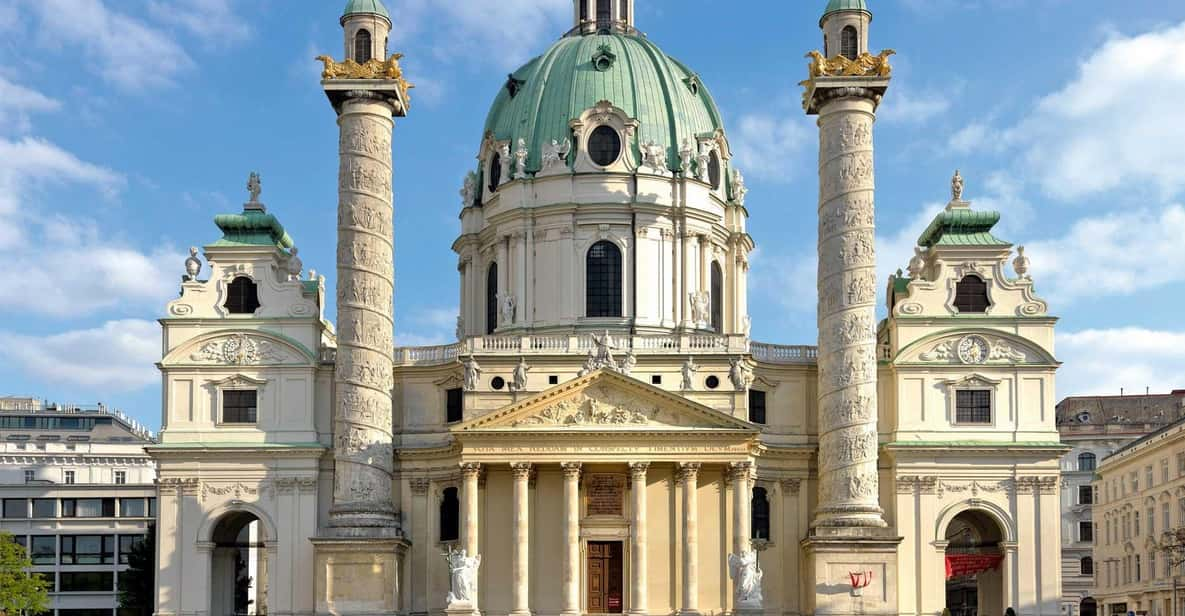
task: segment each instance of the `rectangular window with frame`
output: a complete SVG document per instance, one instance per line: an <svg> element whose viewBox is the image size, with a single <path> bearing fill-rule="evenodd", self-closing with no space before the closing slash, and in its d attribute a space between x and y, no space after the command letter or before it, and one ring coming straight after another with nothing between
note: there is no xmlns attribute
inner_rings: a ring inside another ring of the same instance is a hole
<svg viewBox="0 0 1185 616"><path fill-rule="evenodd" d="M113 572L95 572L86 571L82 572L60 572L59 577L59 592L111 592L115 590Z"/></svg>
<svg viewBox="0 0 1185 616"><path fill-rule="evenodd" d="M52 565L56 563L57 559L57 536L47 535L49 536L32 536L30 540L30 556L31 560L34 565Z"/></svg>
<svg viewBox="0 0 1185 616"><path fill-rule="evenodd" d="M991 390L977 389L973 390L956 390L956 424L976 424L983 425L992 423L991 404Z"/></svg>
<svg viewBox="0 0 1185 616"><path fill-rule="evenodd" d="M257 420L257 390L224 390L222 394L222 423L229 424L255 424Z"/></svg>
<svg viewBox="0 0 1185 616"><path fill-rule="evenodd" d="M128 564L129 556L136 545L144 540L145 535L119 535L119 553L118 560L119 564L124 565Z"/></svg>
<svg viewBox="0 0 1185 616"><path fill-rule="evenodd" d="M61 516L65 518L84 518L115 517L115 498L91 498L89 499L61 499L62 511Z"/></svg>
<svg viewBox="0 0 1185 616"><path fill-rule="evenodd" d="M57 503L56 499L33 499L33 505L32 509L34 518L42 519L53 518L57 517Z"/></svg>
<svg viewBox="0 0 1185 616"><path fill-rule="evenodd" d="M1176 454L1178 477L1185 476L1185 452Z"/></svg>
<svg viewBox="0 0 1185 616"><path fill-rule="evenodd" d="M127 475L126 471L119 470L114 472L114 484L119 485L125 485L127 482Z"/></svg>
<svg viewBox="0 0 1185 616"><path fill-rule="evenodd" d="M62 535L61 540L61 546L60 563L64 565L93 564L113 564L115 560L115 535Z"/></svg>
<svg viewBox="0 0 1185 616"><path fill-rule="evenodd" d="M749 415L748 420L752 423L762 425L767 424L767 413L766 408L767 396L766 392L752 389L749 392Z"/></svg>
<svg viewBox="0 0 1185 616"><path fill-rule="evenodd" d="M1078 492L1079 505L1088 505L1093 504L1093 492L1091 486L1085 485L1087 486L1079 486Z"/></svg>
<svg viewBox="0 0 1185 616"><path fill-rule="evenodd" d="M25 470L23 474L25 483L30 483L35 481L35 471L31 470Z"/></svg>
<svg viewBox="0 0 1185 616"><path fill-rule="evenodd" d="M141 498L120 498L120 517L126 517L140 518L147 517L147 509L145 505L145 499Z"/></svg>
<svg viewBox="0 0 1185 616"><path fill-rule="evenodd" d="M65 470L64 473L64 483L69 485L70 484L75 484L76 473L72 470Z"/></svg>
<svg viewBox="0 0 1185 616"><path fill-rule="evenodd" d="M1145 488L1152 488L1154 484L1153 481L1154 477L1153 472L1153 466L1149 465L1145 467Z"/></svg>
<svg viewBox="0 0 1185 616"><path fill-rule="evenodd" d="M453 388L446 391L446 423L456 423L463 421L463 390L459 388Z"/></svg>
<svg viewBox="0 0 1185 616"><path fill-rule="evenodd" d="M1093 526L1091 522L1087 521L1079 521L1079 541L1088 543L1093 542Z"/></svg>
<svg viewBox="0 0 1185 616"><path fill-rule="evenodd" d="M28 499L3 499L3 518L8 519L24 519L29 517L28 506Z"/></svg>

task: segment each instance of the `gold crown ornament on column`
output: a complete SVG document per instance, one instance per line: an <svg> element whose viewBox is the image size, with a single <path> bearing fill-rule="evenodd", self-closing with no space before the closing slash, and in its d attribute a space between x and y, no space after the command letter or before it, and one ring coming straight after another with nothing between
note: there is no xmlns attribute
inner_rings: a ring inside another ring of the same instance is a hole
<svg viewBox="0 0 1185 616"><path fill-rule="evenodd" d="M385 60L373 58L363 63L350 59L340 62L335 61L330 55L319 55L315 59L323 63L322 79L327 80L350 79L383 80L393 80L398 82L405 101L410 101L408 91L415 86L404 79L399 60L405 56L401 53L395 53Z"/></svg>

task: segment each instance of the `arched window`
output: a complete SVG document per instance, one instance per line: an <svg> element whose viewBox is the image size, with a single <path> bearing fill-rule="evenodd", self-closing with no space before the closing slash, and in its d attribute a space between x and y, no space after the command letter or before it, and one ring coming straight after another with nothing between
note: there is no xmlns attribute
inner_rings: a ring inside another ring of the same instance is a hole
<svg viewBox="0 0 1185 616"><path fill-rule="evenodd" d="M1089 453L1083 453L1078 456L1078 471L1092 471L1096 470L1097 462L1096 454Z"/></svg>
<svg viewBox="0 0 1185 616"><path fill-rule="evenodd" d="M587 0L579 0L579 18L582 23L588 21L589 17L588 12L588 7Z"/></svg>
<svg viewBox="0 0 1185 616"><path fill-rule="evenodd" d="M967 275L956 284L956 295L954 304L960 313L986 313L990 303L988 295L986 282L977 275Z"/></svg>
<svg viewBox="0 0 1185 616"><path fill-rule="evenodd" d="M608 241L599 241L589 249L586 259L586 317L622 317L622 253L616 245Z"/></svg>
<svg viewBox="0 0 1185 616"><path fill-rule="evenodd" d="M843 28L841 32L841 47L840 54L854 61L859 53L859 48L858 35L857 31L854 27L849 25Z"/></svg>
<svg viewBox="0 0 1185 616"><path fill-rule="evenodd" d="M251 279L244 276L238 276L227 287L227 297L224 306L230 314L253 314L260 306L256 284Z"/></svg>
<svg viewBox="0 0 1185 616"><path fill-rule="evenodd" d="M766 489L762 487L755 487L752 489L751 508L751 538L769 541L770 537L770 505Z"/></svg>
<svg viewBox="0 0 1185 616"><path fill-rule="evenodd" d="M1094 572L1093 561L1092 557L1083 557L1080 561L1080 574L1085 576L1086 575L1093 575Z"/></svg>
<svg viewBox="0 0 1185 616"><path fill-rule="evenodd" d="M629 17L629 0L620 0L620 12L619 19L622 21L628 21Z"/></svg>
<svg viewBox="0 0 1185 616"><path fill-rule="evenodd" d="M491 263L488 269L487 277L486 300L486 330L487 334L493 334L497 327L498 305L498 267L497 263Z"/></svg>
<svg viewBox="0 0 1185 616"><path fill-rule="evenodd" d="M492 193L497 191L501 181L502 165L500 154L494 153L490 161L489 174L490 181L488 187L490 192Z"/></svg>
<svg viewBox="0 0 1185 616"><path fill-rule="evenodd" d="M457 487L449 487L443 491L440 505L439 518L440 531L439 535L440 541L455 541L459 539L459 512L460 506Z"/></svg>
<svg viewBox="0 0 1185 616"><path fill-rule="evenodd" d="M718 262L713 261L711 265L710 279L711 293L711 323L712 329L718 333L723 333L723 300L724 296L723 287L723 275L722 270Z"/></svg>
<svg viewBox="0 0 1185 616"><path fill-rule="evenodd" d="M372 59L372 40L371 33L365 29L359 29L355 35L354 40L354 60L359 63L364 63Z"/></svg>
<svg viewBox="0 0 1185 616"><path fill-rule="evenodd" d="M597 0L596 10L597 24L598 31L608 31L611 27L611 14L612 0Z"/></svg>
<svg viewBox="0 0 1185 616"><path fill-rule="evenodd" d="M708 171L709 179L710 183L714 189L719 189L721 185L721 162L718 153L714 150L710 153Z"/></svg>
<svg viewBox="0 0 1185 616"><path fill-rule="evenodd" d="M603 125L598 127L590 134L588 144L588 152L591 159L595 164L603 167L608 166L617 161L621 154L622 148L622 141L616 129Z"/></svg>

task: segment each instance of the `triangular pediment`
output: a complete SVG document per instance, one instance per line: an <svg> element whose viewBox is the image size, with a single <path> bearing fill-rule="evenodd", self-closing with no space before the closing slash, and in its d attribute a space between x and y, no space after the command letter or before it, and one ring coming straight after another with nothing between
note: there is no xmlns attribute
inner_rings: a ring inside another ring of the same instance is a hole
<svg viewBox="0 0 1185 616"><path fill-rule="evenodd" d="M455 427L452 432L467 433L487 431L656 431L717 430L757 432L757 427L747 422L662 389L612 371L602 370L557 386L536 395Z"/></svg>

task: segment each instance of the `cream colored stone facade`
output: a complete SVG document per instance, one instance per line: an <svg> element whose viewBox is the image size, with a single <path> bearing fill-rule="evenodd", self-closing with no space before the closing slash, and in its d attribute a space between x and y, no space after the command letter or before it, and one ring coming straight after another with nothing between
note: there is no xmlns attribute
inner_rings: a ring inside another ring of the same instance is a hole
<svg viewBox="0 0 1185 616"><path fill-rule="evenodd" d="M161 475L160 616L215 616L234 579L226 555L244 522L257 523L261 598L270 614L428 614L572 616L589 613L670 614L939 614L947 604L944 557L965 550L1001 557L1001 564L971 584L978 613L1057 614L1060 591L1057 459L1063 453L1054 422L1053 318L1034 291L1027 264L1006 272L1013 247L984 233L973 241L947 241L963 227L943 218L983 220L957 193L906 276L893 277L884 300L889 317L876 323L873 122L890 80L885 75L811 77L804 107L820 124L820 347L772 345L750 340L746 281L751 250L741 174L713 182L710 162L732 169L726 131L697 135L678 149L681 161L662 162L663 149L634 143L640 121L610 101L596 102L570 119L572 156L558 157L553 143L538 174L525 171L526 146L486 136L477 161L492 186L468 177L457 242L461 300L457 343L437 347L392 349L390 338L390 148L369 152L409 110L397 87L382 80L325 81L341 130L337 327L323 320L324 287L320 279L302 280L290 239L251 202L244 214L218 219L225 237L204 249L211 272L186 281L163 323L164 427L156 455ZM599 241L618 247L622 288L620 317L588 316L585 256ZM590 155L590 134L609 126L627 146L603 167ZM847 8L824 18L824 30L857 22L861 52L867 48L868 11ZM983 304L967 315L963 297L967 281L982 283ZM231 310L246 287L252 281L260 306L245 313ZM226 421L244 393L257 403L257 416ZM455 551L481 558L476 577ZM613 22L632 32L632 7ZM577 4L574 37L587 28Z"/></svg>
<svg viewBox="0 0 1185 616"><path fill-rule="evenodd" d="M1091 512L1096 527L1093 554L1095 569L1093 595L1098 603L1100 614L1135 612L1152 616L1167 616L1180 612L1185 593L1178 594L1178 610L1171 610L1174 583L1180 585L1185 572L1181 567L1170 568L1168 559L1156 549L1165 531L1185 527L1185 424L1178 421L1122 448L1100 462L1094 483L1095 503Z"/></svg>

